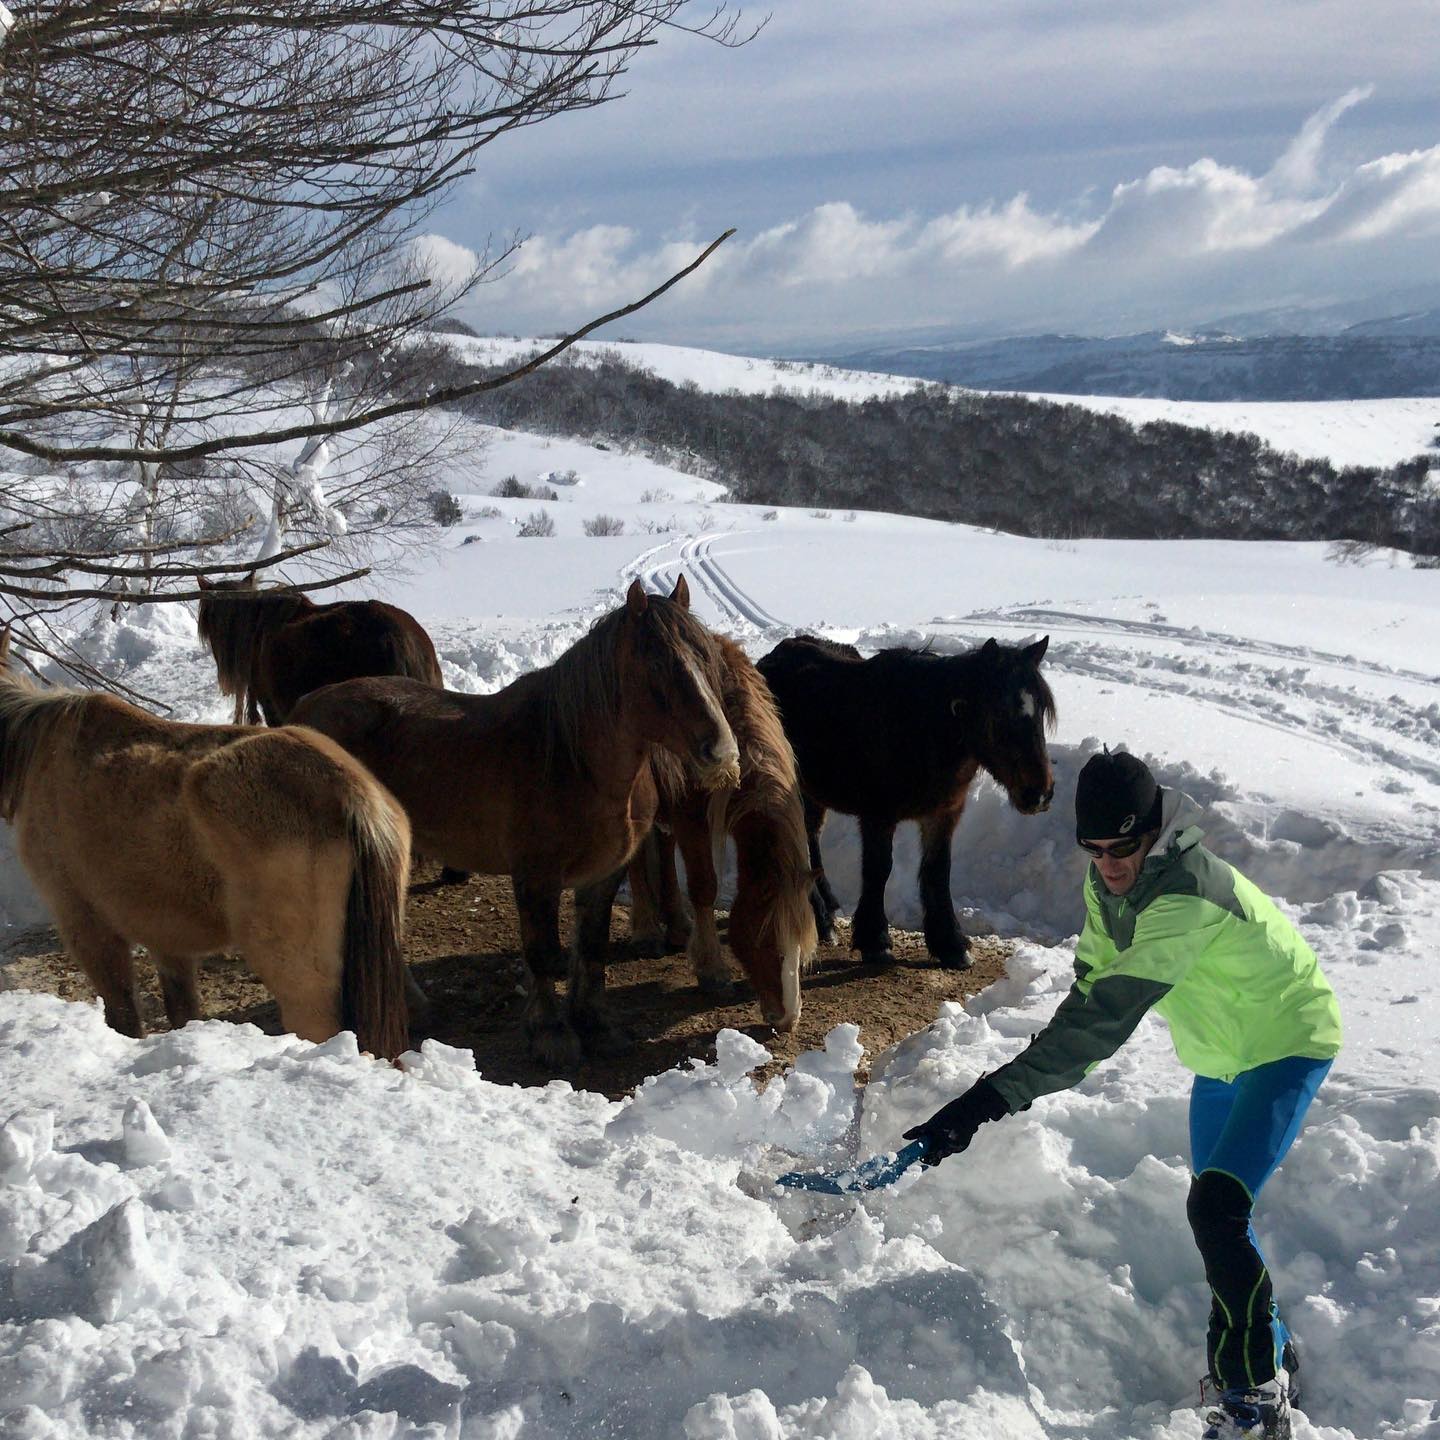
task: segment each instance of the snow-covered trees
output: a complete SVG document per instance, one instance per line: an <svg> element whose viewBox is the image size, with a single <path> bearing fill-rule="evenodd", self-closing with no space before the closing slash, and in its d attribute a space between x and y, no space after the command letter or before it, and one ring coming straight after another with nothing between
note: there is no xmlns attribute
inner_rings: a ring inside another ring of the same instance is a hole
<svg viewBox="0 0 1440 1440"><path fill-rule="evenodd" d="M450 184L475 169L484 147L525 126L608 102L634 54L674 26L736 44L735 17L720 7L689 21L693 0L291 0L258 6L239 0L129 5L80 0L10 0L0 22L0 443L0 462L28 456L29 482L9 487L9 524L36 523L53 490L38 479L75 466L126 466L140 520L122 566L145 591L160 577L140 559L156 543L169 482L259 485L261 515L250 553L278 554L301 518L305 535L334 536L345 508L335 438L360 433L395 460L411 417L445 397L411 362L413 339L514 250L513 234L481 247L472 270L440 280L408 237ZM352 485L348 513L397 514L391 468ZM434 478L417 472L410 487L422 501Z"/></svg>

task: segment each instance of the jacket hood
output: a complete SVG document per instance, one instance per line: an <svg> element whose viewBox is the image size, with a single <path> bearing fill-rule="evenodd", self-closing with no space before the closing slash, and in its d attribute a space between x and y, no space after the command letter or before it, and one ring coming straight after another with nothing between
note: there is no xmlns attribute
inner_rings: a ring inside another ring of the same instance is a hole
<svg viewBox="0 0 1440 1440"><path fill-rule="evenodd" d="M1158 864L1168 859L1173 851L1178 853L1192 848L1203 839L1203 832L1197 824L1203 813L1200 806L1184 792L1166 787L1162 795L1160 833L1146 860L1145 865Z"/></svg>

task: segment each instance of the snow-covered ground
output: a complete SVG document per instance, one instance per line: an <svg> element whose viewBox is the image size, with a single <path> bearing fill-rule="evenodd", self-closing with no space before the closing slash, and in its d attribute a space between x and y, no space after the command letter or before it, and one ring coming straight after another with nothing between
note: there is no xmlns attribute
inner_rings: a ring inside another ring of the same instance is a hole
<svg viewBox="0 0 1440 1440"><path fill-rule="evenodd" d="M1127 743L1204 804L1212 844L1284 901L1343 999L1348 1045L1261 1207L1259 1227L1288 1317L1309 1348L1303 1440L1419 1440L1440 1435L1440 983L1440 571L1414 570L1402 556L1343 566L1318 545L1034 541L901 517L729 507L711 484L590 444L497 433L452 480L467 513L432 554L380 587L432 628L453 685L489 691L561 652L637 575L659 587L686 573L700 614L759 654L796 628L819 627L864 646L1051 635L1046 667L1059 702L1054 813L1026 819L983 783L957 837L956 899L1019 941L1006 979L878 1058L862 1094L848 1026L760 1092L748 1076L764 1052L743 1035L722 1035L715 1063L655 1076L632 1100L491 1085L462 1053L431 1043L397 1070L360 1058L346 1036L319 1047L213 1021L136 1043L106 1031L96 1008L10 991L0 1002L0 1436L540 1440L602 1435L719 1440L1197 1436L1205 1288L1184 1220L1186 1076L1156 1020L1078 1088L984 1131L967 1155L860 1202L774 1195L760 1181L782 1169L891 1148L902 1129L1021 1048L1068 985L1082 865L1068 825L1075 770L1101 741ZM226 717L188 616L161 612L83 636L84 646L184 717ZM831 821L827 857L842 897L856 894L854 826ZM898 853L891 913L913 918L914 848ZM495 500L488 492L506 475L556 488L556 501ZM16 922L30 917L14 860L0 871L0 902ZM621 536L588 538L582 523L603 512L626 522ZM543 507L554 537L519 538L516 524Z"/></svg>
<svg viewBox="0 0 1440 1440"><path fill-rule="evenodd" d="M1273 448L1305 458L1328 459L1339 468L1348 465L1390 466L1426 453L1440 462L1440 399L1404 397L1363 400L1310 402L1207 402L1125 397L1034 394L1031 398L1079 405L1123 418L1138 426L1157 420L1215 430L1253 433Z"/></svg>

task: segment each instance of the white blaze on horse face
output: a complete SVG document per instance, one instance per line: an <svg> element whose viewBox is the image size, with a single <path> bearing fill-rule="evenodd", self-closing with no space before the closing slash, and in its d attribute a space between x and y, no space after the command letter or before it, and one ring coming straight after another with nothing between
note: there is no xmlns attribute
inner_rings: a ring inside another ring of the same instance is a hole
<svg viewBox="0 0 1440 1440"><path fill-rule="evenodd" d="M781 981L783 1014L774 1024L776 1031L789 1033L795 1028L801 1013L800 979L801 963L801 946L796 945L787 947L782 960Z"/></svg>
<svg viewBox="0 0 1440 1440"><path fill-rule="evenodd" d="M712 689L693 660L687 656L684 662L697 688L703 704L716 727L717 737L708 760L700 766L703 783L710 789L739 785L739 751L733 732Z"/></svg>
<svg viewBox="0 0 1440 1440"><path fill-rule="evenodd" d="M1035 695L1030 689L1026 688L1020 692L1019 708L1021 715L1027 718L1033 718L1038 712L1038 703Z"/></svg>

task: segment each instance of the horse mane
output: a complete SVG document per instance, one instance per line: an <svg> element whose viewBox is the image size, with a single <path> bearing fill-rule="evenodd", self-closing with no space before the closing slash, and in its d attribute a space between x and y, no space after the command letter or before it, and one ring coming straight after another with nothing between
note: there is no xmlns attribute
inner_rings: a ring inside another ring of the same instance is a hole
<svg viewBox="0 0 1440 1440"><path fill-rule="evenodd" d="M280 587L258 592L243 584L232 587L222 582L208 588L199 605L197 621L198 633L216 661L219 688L224 695L235 697L234 723L259 724L261 716L254 690L256 665L261 637L313 604L305 595Z"/></svg>
<svg viewBox="0 0 1440 1440"><path fill-rule="evenodd" d="M590 630L539 675L544 680L541 720L547 766L559 762L577 774L588 773L587 753L598 741L609 745L616 734L621 696L617 650L628 607L623 605L598 619ZM655 626L663 642L676 651L688 651L718 698L723 682L716 637L684 607L661 596L650 595L644 621Z"/></svg>
<svg viewBox="0 0 1440 1440"><path fill-rule="evenodd" d="M732 639L714 635L723 669L717 693L740 752L740 784L736 790L716 793L710 802L722 810L711 820L720 822L721 834L744 834L751 857L746 874L762 920L758 943L785 951L797 948L808 966L817 945L809 894L812 881L797 765L773 695L762 674ZM659 747L652 747L650 762L656 785L665 803L673 806L700 787L695 768Z"/></svg>
<svg viewBox="0 0 1440 1440"><path fill-rule="evenodd" d="M725 637L717 637L725 666L721 702L741 752L741 784L729 797L726 821L730 833L745 835L764 855L750 867L750 877L760 893L762 918L759 942L785 953L798 949L805 969L813 960L817 942L814 917L809 898L813 879L796 762L776 702L767 682L737 644Z"/></svg>
<svg viewBox="0 0 1440 1440"><path fill-rule="evenodd" d="M957 655L937 652L929 644L911 647L897 646L878 651L868 663L876 667L873 673L878 676L889 670L899 671L912 680L919 678L930 683L925 688L933 691L935 697L943 701L950 697L957 674L968 682L974 671L981 670L990 663L985 657L987 642ZM1031 668L1026 677L1026 685L1033 690L1038 710L1047 731L1053 733L1057 722L1057 708L1053 693L1038 665ZM1023 645L1005 645L996 643L1002 661L1014 660L1027 647Z"/></svg>
<svg viewBox="0 0 1440 1440"><path fill-rule="evenodd" d="M91 698L88 693L45 687L15 672L11 665L0 666L0 818L12 821L30 767L37 751L56 726L62 723Z"/></svg>

